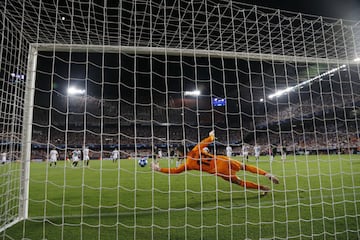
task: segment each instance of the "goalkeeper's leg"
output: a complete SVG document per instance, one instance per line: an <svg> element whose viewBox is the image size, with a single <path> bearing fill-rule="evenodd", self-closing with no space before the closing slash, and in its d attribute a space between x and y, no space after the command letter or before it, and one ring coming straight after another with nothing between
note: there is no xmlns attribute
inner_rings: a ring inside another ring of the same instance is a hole
<svg viewBox="0 0 360 240"><path fill-rule="evenodd" d="M274 175L263 170L262 169L252 165L244 164L234 160L226 161L225 160L218 157L217 166L218 175L223 177L223 176L227 177L228 176L236 176L236 172L240 170L243 170L260 175L262 175L266 177L275 184L279 184L279 179ZM229 165L230 162L230 167Z"/></svg>
<svg viewBox="0 0 360 240"><path fill-rule="evenodd" d="M265 176L266 177L275 184L279 184L279 179L275 176L274 175L252 165L244 165L246 164L242 165L242 169L249 172Z"/></svg>
<svg viewBox="0 0 360 240"><path fill-rule="evenodd" d="M266 192L270 191L270 188L266 186L256 184L256 183L250 181L246 181L242 180L235 175L236 176L221 176L223 179L235 184L239 185L245 188L248 188L260 190Z"/></svg>

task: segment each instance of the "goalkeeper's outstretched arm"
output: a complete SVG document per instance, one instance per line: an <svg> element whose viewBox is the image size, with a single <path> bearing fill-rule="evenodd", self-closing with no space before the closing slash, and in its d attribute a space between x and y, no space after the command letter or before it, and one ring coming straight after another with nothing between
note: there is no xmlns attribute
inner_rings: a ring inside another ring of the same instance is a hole
<svg viewBox="0 0 360 240"><path fill-rule="evenodd" d="M197 164L197 161L200 157L200 152L202 152L204 147L208 146L211 142L213 142L215 138L214 133L214 131L210 131L208 137L204 139L199 143L187 154L185 163L178 166L179 167L173 168L160 168L159 163L152 162L149 166L153 169L152 170L170 174L177 174L183 172L187 170L195 169L199 170L197 165L194 169L194 166L191 164Z"/></svg>

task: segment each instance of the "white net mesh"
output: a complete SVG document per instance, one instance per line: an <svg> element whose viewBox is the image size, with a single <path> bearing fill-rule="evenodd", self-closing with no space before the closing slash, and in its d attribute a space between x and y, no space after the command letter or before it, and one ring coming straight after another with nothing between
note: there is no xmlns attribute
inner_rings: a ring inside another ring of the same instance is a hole
<svg viewBox="0 0 360 240"><path fill-rule="evenodd" d="M0 169L0 235L5 239L269 239L329 238L359 239L359 160L359 117L360 87L358 61L360 30L358 23L263 8L230 1L127 1L115 2L23 0L1 2L0 117L0 152L5 156ZM156 172L149 169L150 161L158 162L162 168L177 168L181 158L177 149L189 150L208 135L214 129L216 140L209 145L210 152L216 155L230 155L233 159L262 169L279 177L280 185L274 185L262 176L243 171L237 172L238 178L271 187L271 192L264 197L256 190L239 186L204 171L188 171L175 175ZM139 159L146 159L149 163L144 167L137 163ZM85 148L89 149L90 164L86 162ZM55 149L58 155L56 165L52 158Z"/></svg>

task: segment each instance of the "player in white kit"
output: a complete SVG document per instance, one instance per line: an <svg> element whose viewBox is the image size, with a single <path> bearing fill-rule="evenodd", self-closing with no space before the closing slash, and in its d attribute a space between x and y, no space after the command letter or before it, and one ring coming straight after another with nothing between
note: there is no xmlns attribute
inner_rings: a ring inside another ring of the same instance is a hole
<svg viewBox="0 0 360 240"><path fill-rule="evenodd" d="M161 149L159 149L158 152L158 157L159 159L163 157L163 154Z"/></svg>
<svg viewBox="0 0 360 240"><path fill-rule="evenodd" d="M7 156L6 152L2 152L1 155L1 164L5 164L7 160L6 161L6 156Z"/></svg>
<svg viewBox="0 0 360 240"><path fill-rule="evenodd" d="M118 159L119 159L120 155L119 149L118 151L116 147L112 152L112 160L114 164Z"/></svg>
<svg viewBox="0 0 360 240"><path fill-rule="evenodd" d="M260 156L261 152L261 148L260 145L256 144L255 143L254 150L254 154L257 162L258 161L259 161Z"/></svg>
<svg viewBox="0 0 360 240"><path fill-rule="evenodd" d="M226 156L230 158L231 156L232 158L232 148L229 144L226 148Z"/></svg>
<svg viewBox="0 0 360 240"><path fill-rule="evenodd" d="M75 149L72 153L72 163L73 167L76 167L78 164L81 153L78 149Z"/></svg>
<svg viewBox="0 0 360 240"><path fill-rule="evenodd" d="M55 149L57 148L53 148L50 152L49 154L50 156L50 167L54 164L55 167L57 163L57 159L59 155L57 150Z"/></svg>
<svg viewBox="0 0 360 240"><path fill-rule="evenodd" d="M90 157L89 156L89 149L88 147L84 147L83 152L83 166L89 166Z"/></svg>
<svg viewBox="0 0 360 240"><path fill-rule="evenodd" d="M247 144L243 144L242 148L243 160L244 162L245 160L248 161L249 147Z"/></svg>
<svg viewBox="0 0 360 240"><path fill-rule="evenodd" d="M284 161L286 160L287 153L287 149L286 146L281 146L281 160Z"/></svg>

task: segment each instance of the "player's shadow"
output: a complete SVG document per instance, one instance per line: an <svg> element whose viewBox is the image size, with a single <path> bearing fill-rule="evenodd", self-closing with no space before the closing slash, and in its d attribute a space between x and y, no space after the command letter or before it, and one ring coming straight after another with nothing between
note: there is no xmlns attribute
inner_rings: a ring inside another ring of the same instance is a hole
<svg viewBox="0 0 360 240"><path fill-rule="evenodd" d="M201 201L197 201L194 199L188 199L186 208L187 207L194 208L194 209L199 208L213 207L212 204L216 203L221 206L221 203L225 203L224 204L228 203L229 206L240 206L245 205L245 200L253 202L253 201L257 201L265 197L259 195L260 193L259 194L253 193L242 196L238 196L230 198L224 198L224 197L216 199L213 198L209 199L204 199ZM177 206L180 207L185 207L183 206Z"/></svg>

